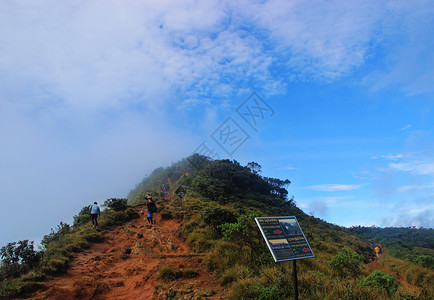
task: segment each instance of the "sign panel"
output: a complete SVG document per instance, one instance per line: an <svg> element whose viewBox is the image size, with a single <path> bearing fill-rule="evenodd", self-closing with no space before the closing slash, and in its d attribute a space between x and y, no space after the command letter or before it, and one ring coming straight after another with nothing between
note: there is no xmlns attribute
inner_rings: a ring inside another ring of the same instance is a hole
<svg viewBox="0 0 434 300"><path fill-rule="evenodd" d="M275 261L278 262L314 257L314 255L307 240L304 235L295 216L284 216L280 217L259 217L255 218L256 223L257 223Z"/></svg>
<svg viewBox="0 0 434 300"><path fill-rule="evenodd" d="M186 192L186 190L181 186L179 186L177 190L175 192L181 199L185 196Z"/></svg>

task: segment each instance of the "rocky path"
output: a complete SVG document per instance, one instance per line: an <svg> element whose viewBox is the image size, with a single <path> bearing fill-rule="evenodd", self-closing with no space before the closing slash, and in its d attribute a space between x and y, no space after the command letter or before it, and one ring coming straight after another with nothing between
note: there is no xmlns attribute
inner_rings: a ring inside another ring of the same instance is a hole
<svg viewBox="0 0 434 300"><path fill-rule="evenodd" d="M67 273L47 281L45 290L34 295L31 299L60 299L64 300L73 299L168 299L176 295L176 299L221 299L222 290L214 276L208 273L203 264L203 256L199 254L191 254L186 244L174 235L174 231L179 228L180 224L177 220L161 220L160 216L156 213L156 224L152 226L148 225L143 216L121 226L115 227L101 232L104 242L91 244L89 248L78 254L71 260ZM194 270L197 276L170 281L157 279L161 267L173 270ZM143 208L137 208L138 212Z"/></svg>

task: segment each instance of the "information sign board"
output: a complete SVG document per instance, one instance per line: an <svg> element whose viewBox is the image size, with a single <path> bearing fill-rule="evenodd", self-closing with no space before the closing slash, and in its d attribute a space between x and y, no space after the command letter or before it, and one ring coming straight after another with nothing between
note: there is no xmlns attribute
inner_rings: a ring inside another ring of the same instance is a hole
<svg viewBox="0 0 434 300"><path fill-rule="evenodd" d="M186 190L181 186L179 186L177 190L175 192L181 199L185 196L186 192Z"/></svg>
<svg viewBox="0 0 434 300"><path fill-rule="evenodd" d="M275 262L279 262L314 257L314 255L308 242L295 216L283 216L279 217L259 217L255 218L256 223L257 223L266 242L275 261Z"/></svg>

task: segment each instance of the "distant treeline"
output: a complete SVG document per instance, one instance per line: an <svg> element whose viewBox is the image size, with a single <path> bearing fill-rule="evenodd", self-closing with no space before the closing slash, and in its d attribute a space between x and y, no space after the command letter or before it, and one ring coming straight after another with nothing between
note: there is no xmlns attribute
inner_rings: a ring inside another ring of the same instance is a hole
<svg viewBox="0 0 434 300"><path fill-rule="evenodd" d="M383 228L374 226L368 227L356 226L358 227L351 227L350 230L369 239L375 243L379 244L387 248L387 251L393 256L429 268L434 269L434 230L427 228L405 227L389 227Z"/></svg>

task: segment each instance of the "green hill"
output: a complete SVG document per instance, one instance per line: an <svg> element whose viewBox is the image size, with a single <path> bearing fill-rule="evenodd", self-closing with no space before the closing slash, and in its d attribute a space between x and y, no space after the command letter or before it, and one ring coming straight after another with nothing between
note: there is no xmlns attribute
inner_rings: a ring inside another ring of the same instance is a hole
<svg viewBox="0 0 434 300"><path fill-rule="evenodd" d="M432 270L404 262L386 252L380 259L380 264L373 267L375 239L368 239L360 234L354 234L355 230L334 225L306 214L296 206L292 199L287 199L289 181L262 177L260 173L260 165L251 162L248 166L241 166L238 162L226 160L212 161L198 155L194 155L167 168L157 169L140 183L128 196L131 203L140 202L144 194L149 192L159 194L164 183L167 187L169 193L176 199L174 192L181 184L188 190L187 194L183 200L178 199L163 209L162 216L169 218L178 218L184 221L180 234L187 242L193 252L208 252L206 263L210 271L217 273L223 285L230 285L230 297L234 299L250 298L255 299L285 299L294 293L291 281L291 266L288 262L278 264L274 263L254 221L254 216L296 216L313 250L315 257L299 261L299 283L300 295L307 299L376 299L387 298L424 299L432 295L433 279ZM389 281L404 282L398 287L383 285L384 280ZM369 276L376 268L380 268L382 273ZM403 266L401 273L397 266Z"/></svg>
<svg viewBox="0 0 434 300"><path fill-rule="evenodd" d="M133 189L128 196L128 206L123 199L110 199L111 203L123 204L102 212L100 227L106 231L113 227L138 217L137 208L143 207L145 194L150 193L157 202L162 221L176 221L181 224L173 233L188 245L190 256L199 255L207 271L218 279L216 284L224 290L224 299L291 299L294 295L291 262L275 263L254 220L255 217L278 216L296 216L316 257L297 260L299 295L301 299L433 299L434 270L392 256L393 252L385 246L383 255L378 259L374 254L375 244L379 243L375 236L368 236L363 232L334 225L304 213L288 195L289 180L262 177L259 164L253 162L244 167L235 161L225 160L214 161L196 154L169 167L156 169ZM62 223L50 234L44 237L44 251L35 252L27 246L28 253L37 255L32 265L26 265L23 260L10 264L3 260L0 269L3 281L0 291L1 296L30 292L42 287L47 276L55 276L68 269L68 262L74 254L83 250L91 242L98 241L100 234L89 227L87 211L84 207L76 217L73 227ZM160 278L167 276L174 279L180 270L158 269ZM175 193L179 186L183 186L187 192L184 198L179 198ZM6 267L20 267L20 271L12 276L6 272ZM186 295L188 291L171 291L172 299L178 299L176 295ZM167 195L163 194L162 185L167 188ZM202 298L213 296L203 294Z"/></svg>

